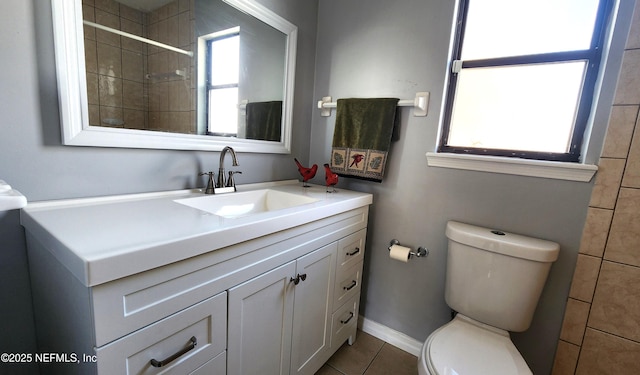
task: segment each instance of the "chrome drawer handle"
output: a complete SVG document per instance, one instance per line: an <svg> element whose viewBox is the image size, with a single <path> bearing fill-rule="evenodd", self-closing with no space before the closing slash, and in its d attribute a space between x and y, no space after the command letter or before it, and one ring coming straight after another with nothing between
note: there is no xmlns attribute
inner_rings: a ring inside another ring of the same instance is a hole
<svg viewBox="0 0 640 375"><path fill-rule="evenodd" d="M354 313L352 312L350 312L350 317L345 320L341 320L340 323L344 325L345 324L346 324L354 317Z"/></svg>
<svg viewBox="0 0 640 375"><path fill-rule="evenodd" d="M347 256L351 256L355 255L360 252L360 248L358 247L356 247L353 252L347 252L346 254Z"/></svg>
<svg viewBox="0 0 640 375"><path fill-rule="evenodd" d="M189 345L185 348L165 359L160 361L153 359L150 360L150 364L154 367L159 368L167 365L176 359L187 353L195 348L197 344L197 340L195 336L192 336Z"/></svg>
<svg viewBox="0 0 640 375"><path fill-rule="evenodd" d="M352 280L352 284L348 286L343 287L343 290L348 291L355 287L357 285L357 281L356 280Z"/></svg>

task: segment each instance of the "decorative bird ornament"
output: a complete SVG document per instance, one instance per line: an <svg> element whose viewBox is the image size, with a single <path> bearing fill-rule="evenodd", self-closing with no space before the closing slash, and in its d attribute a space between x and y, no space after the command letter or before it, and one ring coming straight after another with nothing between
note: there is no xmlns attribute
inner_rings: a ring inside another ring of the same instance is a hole
<svg viewBox="0 0 640 375"><path fill-rule="evenodd" d="M359 167L359 163L363 160L365 155L361 154L356 154L351 157L353 160L349 167L351 167L355 165L357 169Z"/></svg>
<svg viewBox="0 0 640 375"><path fill-rule="evenodd" d="M327 188L326 192L329 193L337 192L337 191L334 186L338 183L338 174L332 172L330 168L329 164L325 163L324 165L325 171L325 180ZM329 188L331 186L332 190L330 192Z"/></svg>
<svg viewBox="0 0 640 375"><path fill-rule="evenodd" d="M307 184L307 181L313 178L316 174L318 167L315 163L310 168L306 167L304 167L295 157L294 160L303 179L303 187L307 187L311 186Z"/></svg>

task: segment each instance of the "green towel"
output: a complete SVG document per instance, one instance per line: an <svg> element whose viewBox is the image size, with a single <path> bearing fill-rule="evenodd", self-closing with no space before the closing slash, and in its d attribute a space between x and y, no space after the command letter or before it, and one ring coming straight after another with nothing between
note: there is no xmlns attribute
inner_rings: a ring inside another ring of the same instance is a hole
<svg viewBox="0 0 640 375"><path fill-rule="evenodd" d="M383 178L395 122L395 118L399 99L395 98L373 98L371 99L339 99L337 103L336 120L332 145L331 168L333 172L343 176L360 178L380 182Z"/></svg>
<svg viewBox="0 0 640 375"><path fill-rule="evenodd" d="M281 142L282 111L283 101L269 101L267 102L249 102L246 106L246 139L254 139Z"/></svg>

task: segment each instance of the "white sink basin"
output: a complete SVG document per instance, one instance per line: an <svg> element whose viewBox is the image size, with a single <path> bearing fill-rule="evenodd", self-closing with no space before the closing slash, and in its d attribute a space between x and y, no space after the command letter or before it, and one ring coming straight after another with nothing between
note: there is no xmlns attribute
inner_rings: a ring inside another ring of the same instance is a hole
<svg viewBox="0 0 640 375"><path fill-rule="evenodd" d="M279 210L316 202L318 199L296 194L269 189L261 189L252 191L231 193L220 195L210 195L192 198L187 198L174 200L174 202L227 218L233 218L242 217L254 214Z"/></svg>

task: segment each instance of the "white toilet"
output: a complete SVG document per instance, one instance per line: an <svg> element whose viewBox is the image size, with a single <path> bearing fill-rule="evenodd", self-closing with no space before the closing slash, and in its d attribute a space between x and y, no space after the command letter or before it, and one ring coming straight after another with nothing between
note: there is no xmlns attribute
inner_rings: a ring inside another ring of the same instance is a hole
<svg viewBox="0 0 640 375"><path fill-rule="evenodd" d="M509 331L520 332L528 329L552 263L557 259L560 247L557 243L455 222L450 220L445 231L449 241L447 262L445 296L447 304L458 313L453 320L433 332L427 339L422 349L418 365L419 375L510 375L533 374L510 339Z"/></svg>

